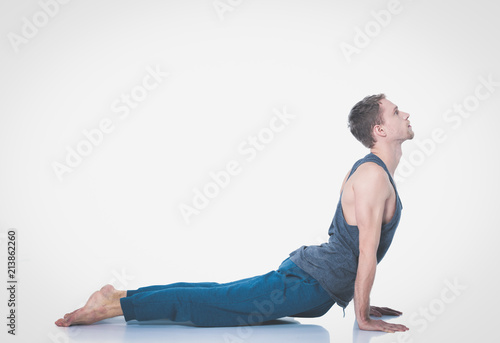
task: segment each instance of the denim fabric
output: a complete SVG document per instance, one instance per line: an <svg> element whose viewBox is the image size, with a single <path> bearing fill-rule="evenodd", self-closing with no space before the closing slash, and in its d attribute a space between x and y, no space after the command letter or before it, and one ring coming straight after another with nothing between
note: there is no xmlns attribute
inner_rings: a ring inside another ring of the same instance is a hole
<svg viewBox="0 0 500 343"><path fill-rule="evenodd" d="M227 326L250 325L287 316L298 317L319 317L326 313L335 303L328 294L316 280L302 270L287 258L276 271L272 271L263 275L223 284L210 282L206 283L177 283L161 286L151 286L128 291L126 297L121 299L121 305L126 321L135 320L142 321L158 319L167 319L178 322L190 322L198 326Z"/></svg>

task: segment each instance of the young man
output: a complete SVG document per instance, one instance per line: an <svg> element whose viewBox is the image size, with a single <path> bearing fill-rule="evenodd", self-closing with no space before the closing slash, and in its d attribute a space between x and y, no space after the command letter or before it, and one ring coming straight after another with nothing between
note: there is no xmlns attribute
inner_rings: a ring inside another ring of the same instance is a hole
<svg viewBox="0 0 500 343"><path fill-rule="evenodd" d="M402 205L393 180L393 176L402 154L401 146L404 141L412 139L414 135L409 120L409 114L401 111L382 94L366 97L355 105L349 115L349 127L354 136L370 150L370 154L357 161L344 179L337 208L329 232L330 238L327 242L318 246L304 246L292 252L277 270L263 275L224 284L212 283L179 283L163 286L144 287L137 290L119 291L108 285L93 294L84 307L68 314L56 321L56 325L63 326L90 324L108 318L124 315L126 321L137 320L169 319L180 322L188 321L199 326L229 326L254 324L286 316L299 317L320 317L336 303L344 309L353 298L359 329L392 332L409 330L406 326L373 319L369 316L402 315L399 311L371 306L369 296L374 280L377 264L382 260L390 245L401 216Z"/></svg>

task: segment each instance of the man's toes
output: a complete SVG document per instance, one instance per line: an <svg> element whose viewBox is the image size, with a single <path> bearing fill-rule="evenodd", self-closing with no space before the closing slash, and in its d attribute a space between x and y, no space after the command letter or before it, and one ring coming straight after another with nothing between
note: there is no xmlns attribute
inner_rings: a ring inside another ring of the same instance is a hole
<svg viewBox="0 0 500 343"><path fill-rule="evenodd" d="M64 319L67 319L68 318L77 312L79 310L76 310L70 313L68 313L64 315Z"/></svg>
<svg viewBox="0 0 500 343"><path fill-rule="evenodd" d="M69 326L73 324L77 321L79 317L81 317L84 312L84 308L82 308L74 311L65 315L63 319L63 326Z"/></svg>
<svg viewBox="0 0 500 343"><path fill-rule="evenodd" d="M58 319L55 323L57 326L61 327L65 327L69 326L69 325L66 319L60 318L62 319Z"/></svg>

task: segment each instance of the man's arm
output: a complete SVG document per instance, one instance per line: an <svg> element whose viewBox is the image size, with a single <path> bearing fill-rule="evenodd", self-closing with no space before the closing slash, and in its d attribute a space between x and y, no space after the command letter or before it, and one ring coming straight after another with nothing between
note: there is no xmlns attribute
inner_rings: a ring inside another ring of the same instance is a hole
<svg viewBox="0 0 500 343"><path fill-rule="evenodd" d="M370 294L374 281L377 263L377 251L380 240L381 230L386 201L390 196L390 184L386 174L380 167L368 163L359 167L357 179L353 186L355 201L355 213L357 225L359 229L359 253L357 276L356 275L354 300L355 312L358 325L361 330L370 330L392 332L409 330L405 325L392 324L381 320L372 320L370 317Z"/></svg>

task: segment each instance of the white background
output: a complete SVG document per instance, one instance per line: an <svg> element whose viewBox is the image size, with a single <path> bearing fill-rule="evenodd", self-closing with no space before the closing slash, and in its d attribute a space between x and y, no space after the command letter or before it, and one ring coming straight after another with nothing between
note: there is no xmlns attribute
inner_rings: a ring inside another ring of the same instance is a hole
<svg viewBox="0 0 500 343"><path fill-rule="evenodd" d="M218 14L211 0L169 1L72 1L59 7L39 31L20 45L10 43L14 34L20 36L24 25L43 10L37 1L1 1L0 76L0 257L2 289L7 287L7 230L18 229L18 300L17 337L11 337L2 323L1 341L78 342L81 331L57 328L52 322L82 304L92 292L108 282L122 289L181 281L229 281L274 270L296 247L325 241L344 175L355 161L369 152L349 134L346 117L351 107L365 96L382 92L410 116L416 139L403 145L405 162L412 166L397 185L405 210L392 247L378 268L371 303L400 309L405 315L390 321L411 327L405 339L415 342L462 341L492 337L496 325L499 227L497 222L500 162L497 152L500 96L499 86L475 105L471 99L482 78L500 81L498 5L490 1L400 1L400 11L382 28L370 12L387 10L389 1L264 0L226 1L233 10ZM356 330L352 303L343 315L337 305L324 317L300 322L320 325L328 331L331 342L394 342L404 335L361 333ZM179 209L180 204L192 205L194 189L202 189L211 181L209 172L218 172L235 159L242 169L187 225ZM115 127L75 168L58 179L53 164L65 162L68 147L75 149L85 138L81 131L96 129L105 117ZM114 101L141 84L148 67L170 73L124 120L110 108ZM268 127L276 109L296 116L249 162L238 150L238 146ZM373 28L369 43L347 59L340 48L343 42L354 46L357 29L363 30ZM445 113L467 100L475 107L461 122L446 120ZM468 287L445 304L442 293L451 297L447 282ZM0 306L1 317L7 316L7 291L3 291ZM429 143L436 128L445 133L445 141Z"/></svg>

